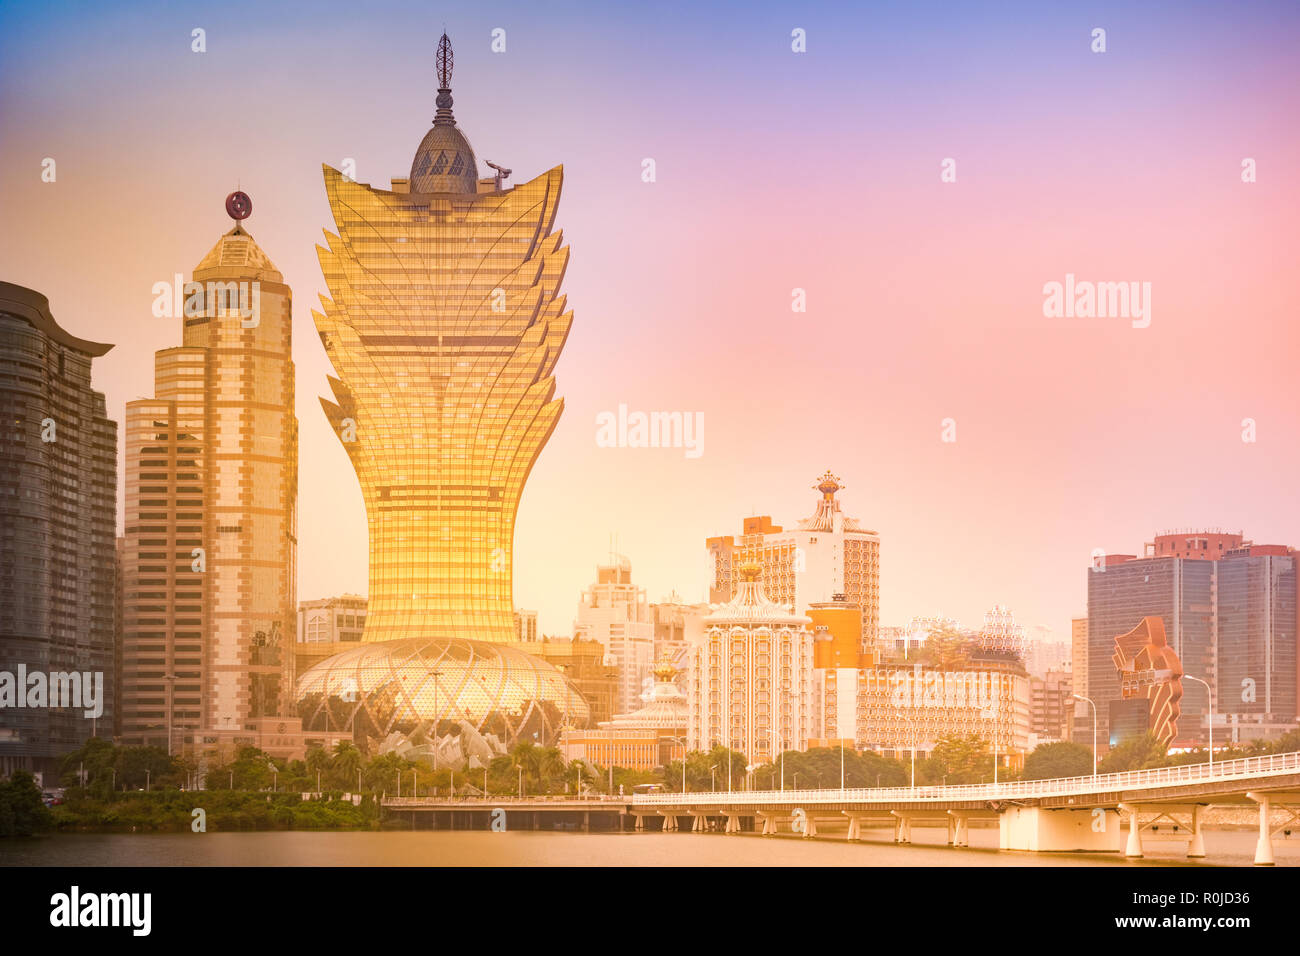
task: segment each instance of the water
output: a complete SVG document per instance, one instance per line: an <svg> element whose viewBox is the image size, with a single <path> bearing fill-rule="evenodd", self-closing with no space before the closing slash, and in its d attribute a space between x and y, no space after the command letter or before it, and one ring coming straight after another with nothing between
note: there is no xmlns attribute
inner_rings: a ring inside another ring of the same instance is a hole
<svg viewBox="0 0 1300 956"><path fill-rule="evenodd" d="M1185 843L1144 842L1145 860L1131 862L1115 854L1040 854L997 850L997 829L970 829L971 849L947 848L945 829L913 827L913 846L893 845L891 830L864 831L865 841L855 844L833 838L677 833L597 833L448 831L322 832L298 831L203 833L61 834L27 840L0 840L0 865L13 866L630 866L1179 866L1252 865L1257 834L1245 831L1206 831L1207 860L1191 863L1185 859ZM1273 841L1277 866L1300 866L1300 842Z"/></svg>

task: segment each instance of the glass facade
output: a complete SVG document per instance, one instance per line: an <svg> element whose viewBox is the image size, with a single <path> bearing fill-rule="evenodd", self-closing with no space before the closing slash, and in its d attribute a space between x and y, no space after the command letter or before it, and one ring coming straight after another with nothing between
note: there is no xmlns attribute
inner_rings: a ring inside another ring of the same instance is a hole
<svg viewBox="0 0 1300 956"><path fill-rule="evenodd" d="M305 726L315 730L350 731L356 739L381 740L394 732L409 737L420 734L461 732L463 723L483 737L494 735L501 746L523 739L550 742L567 722L582 727L591 722L587 702L552 665L519 650L495 643L463 640L412 640L364 644L332 657L311 669L298 684L299 710Z"/></svg>
<svg viewBox="0 0 1300 956"><path fill-rule="evenodd" d="M1297 712L1297 674L1296 557L1292 555L1262 555L1258 556L1232 556L1219 563L1218 595L1219 611L1218 698L1220 714L1216 714L1216 723L1235 724L1243 717L1268 723L1293 723Z"/></svg>
<svg viewBox="0 0 1300 956"><path fill-rule="evenodd" d="M91 362L113 347L72 337L55 322L45 297L29 289L0 281L0 671L16 674L23 665L28 673L101 673L103 681L103 713L92 721L80 707L6 707L0 710L0 777L15 769L55 772L58 757L77 748L93 733L111 738L115 721L116 454L118 425L107 418L104 395L91 389Z"/></svg>
<svg viewBox="0 0 1300 956"><path fill-rule="evenodd" d="M404 705L387 699L399 688L432 686L418 668L465 658L460 717L514 739L533 717L507 717L522 701L476 690L480 679L521 668L548 678L527 681L537 697L527 713L559 712L576 692L550 665L520 652L494 659L483 647L514 642L513 545L515 519L525 481L563 410L552 374L573 319L558 291L570 253L553 225L564 174L559 166L522 185L506 189L502 178L478 180L475 154L452 116L450 43L441 39L442 81L434 124L416 150L409 177L385 190L354 182L325 166L325 186L336 229L317 250L329 294L313 317L336 376L329 380L336 401L321 402L357 473L367 514L369 537L369 590L363 644L384 644L324 661L300 678L299 697L309 728L328 710L312 697L353 661L387 661L378 670L405 675L385 682L362 681L362 693L379 695L363 707L378 728L428 711L416 690ZM514 679L502 675L501 694Z"/></svg>
<svg viewBox="0 0 1300 956"><path fill-rule="evenodd" d="M291 292L278 269L239 223L202 258L185 289L181 346L155 353L155 397L126 403L126 508L123 552L123 742L152 745L175 752L213 742L210 731L242 732L255 720L293 712L289 695L296 616L297 425L292 354Z"/></svg>

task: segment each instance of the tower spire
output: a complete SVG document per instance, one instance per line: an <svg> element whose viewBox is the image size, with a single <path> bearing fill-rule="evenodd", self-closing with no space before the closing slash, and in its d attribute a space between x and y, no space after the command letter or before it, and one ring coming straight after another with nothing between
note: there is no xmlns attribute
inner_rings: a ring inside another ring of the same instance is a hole
<svg viewBox="0 0 1300 956"><path fill-rule="evenodd" d="M434 122L435 126L455 126L455 120L452 112L453 100L450 86L454 63L454 57L450 39L444 31L439 41L436 58L436 62L439 84Z"/></svg>

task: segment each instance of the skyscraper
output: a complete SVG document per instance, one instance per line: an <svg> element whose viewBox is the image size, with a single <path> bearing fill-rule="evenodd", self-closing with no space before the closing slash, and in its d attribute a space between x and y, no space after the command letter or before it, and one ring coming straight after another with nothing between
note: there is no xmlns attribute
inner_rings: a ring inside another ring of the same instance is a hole
<svg viewBox="0 0 1300 956"><path fill-rule="evenodd" d="M615 713L627 713L639 706L645 683L651 676L655 660L655 625L647 602L645 589L632 584L630 560L622 556L612 556L608 564L597 566L597 579L581 596L574 625L575 637L597 640L606 650L606 659L618 672L618 689L614 703Z"/></svg>
<svg viewBox="0 0 1300 956"><path fill-rule="evenodd" d="M1296 551L1280 545L1255 545L1240 534L1198 531L1159 534L1145 546L1144 555L1108 555L1096 558L1087 573L1088 596L1086 694L1096 702L1100 741L1110 740L1109 704L1120 697L1120 681L1111 658L1116 638L1133 630L1146 617L1160 617L1168 642L1187 675L1208 682L1214 689L1215 743L1273 737L1297 725L1296 607L1297 603ZM1207 743L1209 704L1205 685L1184 679L1175 744ZM1075 728L1083 731L1082 716ZM1230 733L1218 729L1227 723Z"/></svg>
<svg viewBox="0 0 1300 956"><path fill-rule="evenodd" d="M155 353L155 397L126 403L126 513L123 548L123 740L165 747L174 752L252 738L265 745L265 733L281 733L296 625L297 422L294 411L294 370L291 354L291 292L273 263L242 225L252 203L242 192L228 198L227 210L237 221L195 267L191 282L174 291L182 304L182 345Z"/></svg>
<svg viewBox="0 0 1300 956"><path fill-rule="evenodd" d="M505 740L525 733L553 738L560 714L574 712L571 689L552 666L506 646L515 640L512 593L514 523L525 481L562 411L552 374L573 319L559 288L569 256L561 234L553 228L564 173L558 166L521 186L506 187L509 171L495 164L496 176L479 180L475 153L451 112L452 49L446 34L439 41L437 115L414 154L408 178L395 178L387 190L351 181L329 166L323 173L336 230L317 251L330 294L314 321L337 376L329 380L336 401L321 402L359 477L370 532L368 611L362 648L321 663L299 681L303 712L311 722L361 719L357 734L384 735L426 720L462 719ZM393 705L371 698L373 690L398 687ZM345 700L354 685L361 694Z"/></svg>
<svg viewBox="0 0 1300 956"><path fill-rule="evenodd" d="M857 520L845 516L835 495L842 487L838 478L826 471L814 487L820 494L812 517L799 521L797 529L786 530L772 523L769 515L744 518L741 536L710 537L706 540L713 576L710 587L710 602L727 601L738 591L741 565L754 562L762 566L762 586L771 599L804 614L811 604L835 600L837 595L862 609L864 647L874 647L879 635L879 579L880 541L877 533L863 528Z"/></svg>
<svg viewBox="0 0 1300 956"><path fill-rule="evenodd" d="M0 282L0 493L0 670L16 682L19 673L64 674L99 675L101 714L87 718L85 707L18 704L16 697L0 708L0 776L18 768L53 773L59 756L79 747L90 735L112 736L116 705L114 701L116 468L117 424L107 418L104 395L91 388L92 361L114 347L77 338L58 325L44 295L21 286ZM29 687L15 685L10 690L27 696Z"/></svg>

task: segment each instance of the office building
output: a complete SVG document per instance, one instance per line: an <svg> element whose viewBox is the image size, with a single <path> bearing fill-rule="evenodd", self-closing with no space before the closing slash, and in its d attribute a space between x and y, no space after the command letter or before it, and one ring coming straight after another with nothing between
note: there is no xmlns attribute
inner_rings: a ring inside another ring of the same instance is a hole
<svg viewBox="0 0 1300 956"><path fill-rule="evenodd" d="M92 389L92 362L114 347L75 337L56 322L45 295L21 286L0 281L0 672L9 676L14 697L0 709L0 777L20 768L53 778L62 755L77 749L91 735L111 737L117 716L115 656L116 480L117 423L107 417L104 394ZM44 706L27 706L29 686L19 686L20 672L24 682L35 673L73 693L70 675L65 686L53 674L89 676L95 706L79 706L59 692L59 707L49 695Z"/></svg>

